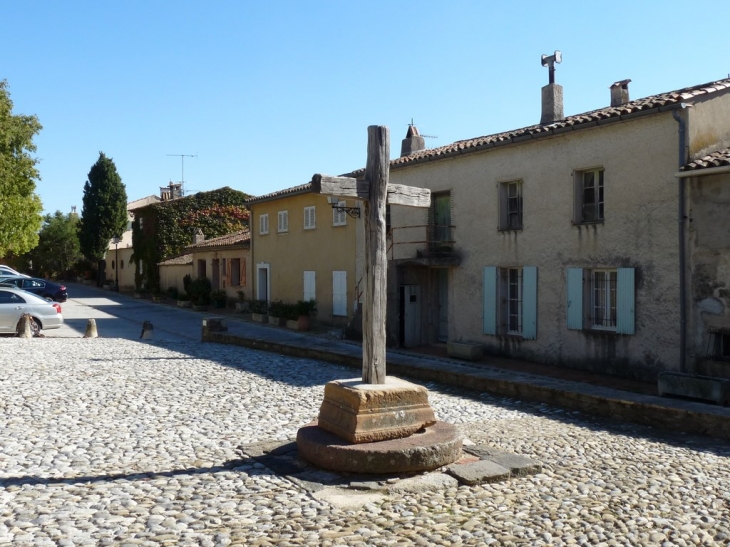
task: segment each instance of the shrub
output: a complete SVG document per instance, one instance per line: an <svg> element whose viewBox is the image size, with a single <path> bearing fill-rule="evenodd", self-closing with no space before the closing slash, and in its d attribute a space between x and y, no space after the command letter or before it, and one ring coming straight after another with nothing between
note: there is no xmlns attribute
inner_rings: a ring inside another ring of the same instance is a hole
<svg viewBox="0 0 730 547"><path fill-rule="evenodd" d="M268 314L268 302L265 300L253 300L250 304L250 311L253 313L264 314Z"/></svg>
<svg viewBox="0 0 730 547"><path fill-rule="evenodd" d="M192 294L190 292L190 286L192 282L192 277L188 274L186 274L183 278L183 289L188 295Z"/></svg>
<svg viewBox="0 0 730 547"><path fill-rule="evenodd" d="M177 287L172 286L168 288L167 293L172 299L177 300L179 295Z"/></svg>
<svg viewBox="0 0 730 547"><path fill-rule="evenodd" d="M212 288L210 280L207 278L198 278L191 281L188 288L186 290L190 295L191 300L195 303L201 305L206 305L210 303Z"/></svg>
<svg viewBox="0 0 730 547"><path fill-rule="evenodd" d="M227 295L225 290L216 290L211 293L210 297L212 301L217 302L225 302L227 299Z"/></svg>
<svg viewBox="0 0 730 547"><path fill-rule="evenodd" d="M317 312L317 304L315 299L311 299L306 301L300 300L296 303L295 310L296 316L305 316L312 317L316 316Z"/></svg>

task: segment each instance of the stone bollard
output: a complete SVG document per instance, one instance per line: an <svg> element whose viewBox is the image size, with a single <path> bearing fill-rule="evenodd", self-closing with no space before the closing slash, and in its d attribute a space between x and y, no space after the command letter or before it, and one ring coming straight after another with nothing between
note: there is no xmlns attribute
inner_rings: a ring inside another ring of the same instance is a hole
<svg viewBox="0 0 730 547"><path fill-rule="evenodd" d="M152 339L154 332L154 328L153 324L149 321L144 321L143 326L140 338L143 339Z"/></svg>
<svg viewBox="0 0 730 547"><path fill-rule="evenodd" d="M32 334L31 325L32 317L28 314L23 314L20 319L18 326L17 333L18 337L23 338L32 338Z"/></svg>
<svg viewBox="0 0 730 547"><path fill-rule="evenodd" d="M90 318L87 322L86 332L85 333L84 338L97 338L98 336L97 327L94 319Z"/></svg>

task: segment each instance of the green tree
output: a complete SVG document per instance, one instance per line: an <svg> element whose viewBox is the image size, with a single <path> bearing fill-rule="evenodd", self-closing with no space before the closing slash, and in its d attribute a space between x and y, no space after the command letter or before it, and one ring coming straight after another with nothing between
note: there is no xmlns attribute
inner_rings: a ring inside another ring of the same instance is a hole
<svg viewBox="0 0 730 547"><path fill-rule="evenodd" d="M84 185L83 206L78 231L81 252L89 259L95 262L102 260L112 238L123 233L127 224L127 200L126 189L112 159L100 152L98 160L91 168L88 174L88 179Z"/></svg>
<svg viewBox="0 0 730 547"><path fill-rule="evenodd" d="M38 160L29 154L37 149L32 140L42 127L36 116L12 115L13 104L6 89L7 83L4 79L0 84L0 258L10 252L21 254L27 252L37 244L39 230L42 220L42 204L39 196L35 193L36 181L40 179L36 165Z"/></svg>
<svg viewBox="0 0 730 547"><path fill-rule="evenodd" d="M79 219L75 213L64 214L60 211L56 211L54 215L49 214L45 215L39 235L39 245L29 253L29 257L32 261L34 270L40 275L48 274L53 277L63 277L73 264L82 259L78 234Z"/></svg>

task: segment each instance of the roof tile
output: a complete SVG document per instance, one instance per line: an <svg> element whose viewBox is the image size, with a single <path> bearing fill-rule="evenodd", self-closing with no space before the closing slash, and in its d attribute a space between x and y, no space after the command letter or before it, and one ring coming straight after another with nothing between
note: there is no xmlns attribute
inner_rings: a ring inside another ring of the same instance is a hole
<svg viewBox="0 0 730 547"><path fill-rule="evenodd" d="M701 158L688 163L679 170L683 171L694 171L709 168L726 166L730 165L730 148L725 148L727 149L717 151Z"/></svg>

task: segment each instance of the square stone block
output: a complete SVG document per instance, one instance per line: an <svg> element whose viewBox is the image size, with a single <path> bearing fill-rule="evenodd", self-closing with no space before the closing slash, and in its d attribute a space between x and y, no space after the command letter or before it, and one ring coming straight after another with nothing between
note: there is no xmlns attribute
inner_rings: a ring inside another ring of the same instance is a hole
<svg viewBox="0 0 730 547"><path fill-rule="evenodd" d="M383 384L365 384L359 379L338 380L326 383L324 399L319 412L318 425L321 429L328 431L351 443L362 443L380 441L407 437L427 426L434 424L436 420L433 410L428 402L428 391L424 387L389 376Z"/></svg>
<svg viewBox="0 0 730 547"><path fill-rule="evenodd" d="M483 354L483 350L482 345L473 343L453 342L447 342L447 352L448 356L460 359L475 361L481 359Z"/></svg>

